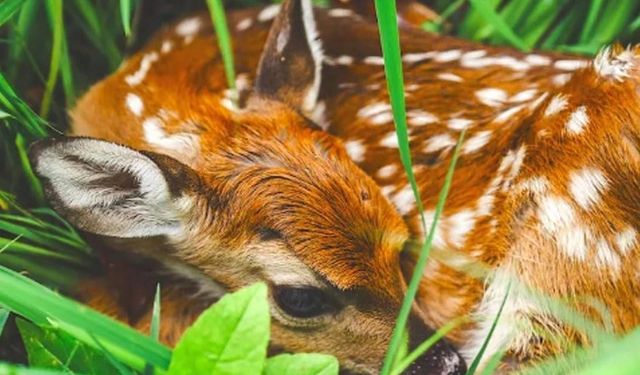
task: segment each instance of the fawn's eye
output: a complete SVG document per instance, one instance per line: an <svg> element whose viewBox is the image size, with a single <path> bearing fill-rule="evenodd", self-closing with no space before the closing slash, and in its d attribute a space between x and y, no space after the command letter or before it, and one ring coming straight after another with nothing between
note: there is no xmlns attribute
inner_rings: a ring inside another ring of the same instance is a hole
<svg viewBox="0 0 640 375"><path fill-rule="evenodd" d="M331 298L319 288L309 287L277 286L274 292L274 299L278 306L287 314L293 317L300 318L312 318L330 312L335 308L335 304Z"/></svg>

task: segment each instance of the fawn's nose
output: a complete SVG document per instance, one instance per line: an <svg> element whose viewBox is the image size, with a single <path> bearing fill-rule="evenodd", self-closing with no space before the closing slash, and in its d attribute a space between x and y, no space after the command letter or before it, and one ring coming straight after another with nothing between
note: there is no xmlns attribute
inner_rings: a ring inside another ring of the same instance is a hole
<svg viewBox="0 0 640 375"><path fill-rule="evenodd" d="M446 339L442 339L433 345L421 356L416 359L403 373L403 375L454 375L466 373L466 362ZM433 334L433 330L426 327L420 318L411 315L409 322L409 349L413 350Z"/></svg>

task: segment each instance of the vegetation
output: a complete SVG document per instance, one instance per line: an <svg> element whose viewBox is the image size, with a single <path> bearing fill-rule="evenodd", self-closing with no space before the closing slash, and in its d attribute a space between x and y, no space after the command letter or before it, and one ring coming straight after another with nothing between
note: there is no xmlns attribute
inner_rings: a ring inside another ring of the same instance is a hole
<svg viewBox="0 0 640 375"><path fill-rule="evenodd" d="M204 313L173 351L156 341L162 302L156 297L151 336L146 336L60 295L77 280L98 267L91 250L76 231L47 206L40 186L29 165L26 149L33 140L63 133L67 126L65 111L89 85L118 67L126 51L140 44L145 37L144 25L139 25L142 12L149 10L133 0L108 1L72 0L2 0L0 4L0 31L2 36L0 74L0 358L13 357L9 336L16 325L28 354L28 367L0 362L0 374L119 373L184 373L183 369L197 367L198 373L337 374L337 362L332 357L316 354L289 354L265 358L270 327L265 286L259 284L225 297ZM626 42L637 40L640 29L640 3L628 0L613 1L593 0L431 0L431 4L441 17L422 26L429 30L497 44L507 44L526 51L535 48L593 55L603 44L616 40ZM640 360L632 355L640 345L640 330L634 331L624 338L616 338L595 329L593 350L579 350L544 364L533 373L561 373L567 364L586 363L584 373L640 374ZM376 0L382 42L389 90L399 141L403 164L416 193L408 146L395 9L392 1ZM402 345L406 317L415 294L417 278L413 277L388 353L383 372L397 374L410 362L410 358L427 349L434 339L429 340L414 353L406 353ZM224 19L220 0L166 1L152 14L143 14L154 25L179 15L175 11L208 6L214 19ZM233 84L233 62L227 40L222 38L228 81ZM433 235L433 226L422 248L416 270L425 265ZM441 193L436 216L442 211L455 164L455 157ZM257 0L230 0L224 7L240 7L269 2ZM581 320L557 302L557 310L573 322ZM500 357L490 358L485 374L493 371ZM436 333L442 336L457 323L453 322ZM218 21L217 34L225 35L223 23ZM479 362L470 364L472 373Z"/></svg>

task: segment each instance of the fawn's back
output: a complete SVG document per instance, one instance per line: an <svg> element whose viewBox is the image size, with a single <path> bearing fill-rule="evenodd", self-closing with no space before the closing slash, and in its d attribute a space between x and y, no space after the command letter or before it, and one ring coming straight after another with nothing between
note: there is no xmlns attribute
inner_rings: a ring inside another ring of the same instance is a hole
<svg viewBox="0 0 640 375"><path fill-rule="evenodd" d="M463 129L466 135L443 216L436 228L434 247L418 299L422 319L431 327L439 327L457 317L471 314L473 322L462 326L450 336L467 360L476 355L511 284L511 290L487 357L505 347L519 359L537 359L566 349L555 335L585 344L589 339L555 316L543 296L569 299L573 308L599 321L604 320L587 300L591 298L608 307L613 331L622 333L640 324L637 229L640 224L640 178L637 50L604 49L593 62L554 54L527 54L504 48L488 47L407 27L401 31L409 134L415 172L429 222L458 138ZM392 214L350 215L340 211L358 210L359 201L372 195L379 207L386 210L383 195L394 205L416 241L424 237L413 194L403 171L387 93L376 23L345 9L316 10L316 24L323 51L320 83L318 98L307 103L298 91L285 89L279 94L299 103L299 111L312 123L312 130L269 128L260 125L259 114L245 116L236 129L223 126L244 112L233 103L238 98L241 108L250 100L257 65L277 7L273 7L229 13L239 93L236 99L226 88L219 49L206 16L193 16L164 29L141 51L129 59L117 72L92 88L72 112L73 134L96 137L171 156L204 175L217 165L212 155L243 142L253 144L255 155L245 154L246 162L283 163L278 157L258 156L261 148L273 150L273 139L281 139L283 144L309 139L308 147L326 154L348 155L379 187L361 188L362 194L346 194L332 197L334 211L292 211L309 221L316 214L339 216L347 231L382 231L391 228L402 243L407 236ZM335 278L348 285L364 275L367 282L385 285L385 261L372 261L360 269L349 250L339 254L344 263L321 265L323 245L312 245L295 255L322 268L334 268ZM332 180L321 173L360 173L348 168L317 161L313 151L288 161L298 170L308 169L314 178ZM288 123L295 114L267 102L261 111L274 114L270 121ZM323 145L317 127L341 140ZM408 255L401 268L409 272L414 261ZM352 224L362 218L385 224ZM310 196L307 205L324 199ZM479 275L477 264L488 266ZM360 176L344 183L363 181ZM299 195L296 189L283 191Z"/></svg>

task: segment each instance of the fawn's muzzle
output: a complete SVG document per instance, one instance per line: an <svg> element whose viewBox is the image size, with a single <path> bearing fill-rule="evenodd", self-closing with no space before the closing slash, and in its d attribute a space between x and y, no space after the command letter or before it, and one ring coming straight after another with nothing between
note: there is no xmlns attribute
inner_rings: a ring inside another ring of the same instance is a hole
<svg viewBox="0 0 640 375"><path fill-rule="evenodd" d="M403 373L403 375L454 375L466 373L466 363L453 346L445 339L441 339L427 350L424 354L415 360ZM411 316L409 322L409 345L410 351L413 350L432 335L433 331L425 326L420 318Z"/></svg>

